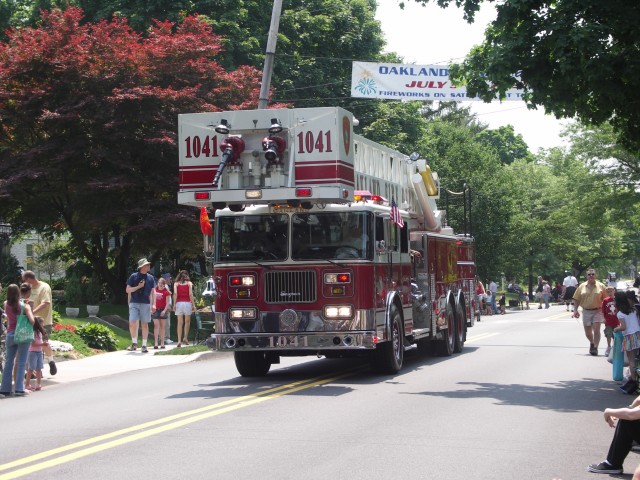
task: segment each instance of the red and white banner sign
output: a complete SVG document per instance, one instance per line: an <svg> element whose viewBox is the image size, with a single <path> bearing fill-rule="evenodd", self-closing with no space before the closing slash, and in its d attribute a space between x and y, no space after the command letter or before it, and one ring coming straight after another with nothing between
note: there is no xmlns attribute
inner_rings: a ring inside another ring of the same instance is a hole
<svg viewBox="0 0 640 480"><path fill-rule="evenodd" d="M437 65L412 65L364 62L353 62L352 69L352 80L351 97L386 99L461 101L481 101L476 97L469 97L464 86L457 87L453 86L449 78L449 66ZM513 101L517 100L522 101L523 91L515 88L506 92L505 96L502 100Z"/></svg>

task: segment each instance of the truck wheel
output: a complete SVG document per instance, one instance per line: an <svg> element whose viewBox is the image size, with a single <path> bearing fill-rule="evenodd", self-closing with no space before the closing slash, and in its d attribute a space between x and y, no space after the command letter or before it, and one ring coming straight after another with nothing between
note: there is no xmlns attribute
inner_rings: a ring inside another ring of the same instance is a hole
<svg viewBox="0 0 640 480"><path fill-rule="evenodd" d="M246 377L260 377L265 375L269 372L271 364L266 358L265 352L257 351L236 351L234 354L234 358L237 369L241 376Z"/></svg>
<svg viewBox="0 0 640 480"><path fill-rule="evenodd" d="M453 353L455 342L455 318L454 311L450 303L446 308L446 317L447 329L441 332L443 338L437 341L437 352L439 356L449 356Z"/></svg>
<svg viewBox="0 0 640 480"><path fill-rule="evenodd" d="M454 353L459 353L463 350L464 344L466 340L466 311L464 303L460 302L456 302L456 327L454 349Z"/></svg>
<svg viewBox="0 0 640 480"><path fill-rule="evenodd" d="M392 374L396 373L402 368L404 353L404 332L402 319L400 314L395 305L390 308L391 332L391 336L390 340L379 345L376 348L372 353L371 361L372 367L376 372L386 374Z"/></svg>

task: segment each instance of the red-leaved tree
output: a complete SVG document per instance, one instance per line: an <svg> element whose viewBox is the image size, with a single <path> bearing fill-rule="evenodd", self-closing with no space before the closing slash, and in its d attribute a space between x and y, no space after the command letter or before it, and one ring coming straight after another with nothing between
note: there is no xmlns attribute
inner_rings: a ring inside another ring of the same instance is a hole
<svg viewBox="0 0 640 480"><path fill-rule="evenodd" d="M70 7L64 11L43 12L39 27L10 30L8 42L0 45L0 216L9 221L17 232L33 229L48 235L64 228L71 237L73 249L69 256L86 259L119 299L124 302L124 284L134 258L140 256L156 257L169 250L185 255L195 255L200 241L197 210L177 206L177 114L183 113L253 108L257 105L261 72L247 66L228 73L214 60L220 49L220 40L207 25L196 17L186 17L178 24L158 22L144 35L134 32L123 19L97 23L82 23L83 12Z"/></svg>

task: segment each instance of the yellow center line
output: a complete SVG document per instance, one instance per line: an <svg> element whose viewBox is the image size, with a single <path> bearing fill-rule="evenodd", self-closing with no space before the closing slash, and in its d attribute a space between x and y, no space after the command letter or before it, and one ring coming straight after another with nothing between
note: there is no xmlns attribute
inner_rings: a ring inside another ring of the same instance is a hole
<svg viewBox="0 0 640 480"><path fill-rule="evenodd" d="M475 335L471 337L467 337L466 342L467 343L472 343L476 341L483 340L500 334L498 333L485 333L483 334Z"/></svg>
<svg viewBox="0 0 640 480"><path fill-rule="evenodd" d="M543 322L547 322L556 319L564 318L565 319L571 319L573 314L574 313L570 312L564 311L564 312L546 317L543 318L538 321Z"/></svg>
<svg viewBox="0 0 640 480"><path fill-rule="evenodd" d="M181 427L198 421L286 395L328 383L355 374L365 368L360 366L345 370L342 374L332 376L324 375L291 383L256 393L221 402L211 405L155 420L87 439L16 460L5 464L0 465L0 471L6 470L37 461L72 450L84 447L88 447L81 450L27 467L0 475L0 480L16 478L48 468L59 465L99 452ZM90 447L88 446L111 439L129 434L128 436Z"/></svg>

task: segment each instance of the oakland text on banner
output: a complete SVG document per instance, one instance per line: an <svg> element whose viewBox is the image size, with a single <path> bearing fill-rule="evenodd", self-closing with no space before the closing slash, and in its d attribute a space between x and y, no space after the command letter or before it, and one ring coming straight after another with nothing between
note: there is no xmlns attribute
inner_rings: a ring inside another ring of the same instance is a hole
<svg viewBox="0 0 640 480"><path fill-rule="evenodd" d="M386 63L360 62L353 62L351 93L352 97L387 99L427 100L466 101L478 101L482 99L468 96L464 86L458 87L453 86L449 78L449 66L437 65L410 65ZM507 91L503 100L513 101L518 100L522 101L523 91L515 88Z"/></svg>

